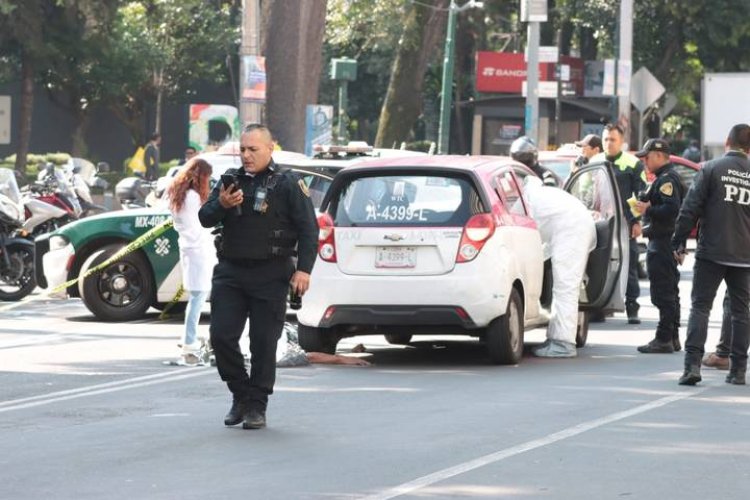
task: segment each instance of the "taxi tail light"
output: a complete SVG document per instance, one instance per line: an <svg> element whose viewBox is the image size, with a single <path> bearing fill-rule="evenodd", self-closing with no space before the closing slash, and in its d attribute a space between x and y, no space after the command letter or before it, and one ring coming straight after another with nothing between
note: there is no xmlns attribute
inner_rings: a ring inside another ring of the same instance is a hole
<svg viewBox="0 0 750 500"><path fill-rule="evenodd" d="M324 213L318 217L319 234L318 243L318 251L320 258L327 262L336 262L335 238L334 233L334 224L330 214Z"/></svg>
<svg viewBox="0 0 750 500"><path fill-rule="evenodd" d="M495 233L495 225L494 220L491 214L484 213L475 215L469 219L464 227L460 243L456 260L457 263L468 262L472 261L479 253L488 239Z"/></svg>

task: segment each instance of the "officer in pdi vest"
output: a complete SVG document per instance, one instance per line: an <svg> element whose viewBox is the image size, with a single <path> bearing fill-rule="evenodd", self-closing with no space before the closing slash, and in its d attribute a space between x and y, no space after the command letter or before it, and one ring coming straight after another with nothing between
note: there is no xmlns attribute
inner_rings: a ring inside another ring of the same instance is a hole
<svg viewBox="0 0 750 500"><path fill-rule="evenodd" d="M613 165L619 191L623 201L623 206L630 229L629 252L629 266L626 293L626 310L629 324L640 324L640 319L638 313L640 307L637 300L640 295L640 287L638 279L638 259L639 251L636 239L641 235L641 223L639 219L630 209L626 201L631 198L638 196L646 187L646 179L642 163L633 155L623 151L624 143L624 130L619 124L607 124L604 128L602 139L604 146L604 152L592 158L591 162L606 160Z"/></svg>
<svg viewBox="0 0 750 500"><path fill-rule="evenodd" d="M729 384L744 385L746 380L747 354L750 337L750 202L750 124L737 124L730 130L726 143L727 151L723 157L707 162L697 174L680 210L672 243L675 257L681 265L684 258L687 237L699 218L701 222L695 257L690 310L685 347L684 373L679 380L679 385L694 385L701 381L700 367L706 341L710 311L718 288L723 280L726 284L730 300L732 331L729 373L725 380Z"/></svg>
<svg viewBox="0 0 750 500"><path fill-rule="evenodd" d="M241 168L227 170L198 213L203 227L223 225L218 246L218 260L212 279L210 337L220 377L226 383L233 397L233 403L223 423L228 427L242 423L245 429L265 428L268 398L274 389L277 344L283 329L286 311L286 299L290 289L301 296L307 291L317 251L318 228L314 210L307 187L295 173L280 170L271 159L275 141L267 127L260 125L248 125L240 137ZM248 317L250 321L250 375L246 369L239 342Z"/></svg>
<svg viewBox="0 0 750 500"><path fill-rule="evenodd" d="M673 254L671 243L676 221L685 191L684 183L670 162L670 147L667 141L660 139L649 139L635 155L645 163L647 169L657 177L636 203L637 210L641 213L643 224L642 229L643 235L649 239L646 258L649 276L651 301L659 311L659 320L654 339L636 349L642 353L671 353L680 350L679 331L680 305L678 288L680 276Z"/></svg>

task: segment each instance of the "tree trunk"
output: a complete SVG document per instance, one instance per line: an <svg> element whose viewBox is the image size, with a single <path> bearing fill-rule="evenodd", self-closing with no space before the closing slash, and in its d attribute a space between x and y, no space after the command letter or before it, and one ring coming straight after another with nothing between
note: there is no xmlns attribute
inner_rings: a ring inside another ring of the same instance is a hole
<svg viewBox="0 0 750 500"><path fill-rule="evenodd" d="M85 136L89 121L88 113L82 111L73 115L75 120L75 126L72 133L72 141L71 156L76 157L86 157L88 152Z"/></svg>
<svg viewBox="0 0 750 500"><path fill-rule="evenodd" d="M268 23L266 59L267 81L267 102L266 109L267 123L283 149L293 151L303 151L305 140L305 114L307 105L317 103L320 77L322 68L321 63L326 11L326 0L286 0L271 2Z"/></svg>
<svg viewBox="0 0 750 500"><path fill-rule="evenodd" d="M404 28L391 74L390 82L380 116L375 145L379 147L390 147L395 143L407 140L412 128L422 109L422 93L426 68L438 45L439 36L445 32L446 12L416 4L411 4L404 22ZM434 6L444 8L448 5L448 0L438 0Z"/></svg>
<svg viewBox="0 0 750 500"><path fill-rule="evenodd" d="M25 52L22 56L21 81L21 97L19 119L19 135L18 146L16 153L15 170L25 174L26 170L27 156L29 152L32 127L32 119L34 95L34 68L29 55Z"/></svg>
<svg viewBox="0 0 750 500"><path fill-rule="evenodd" d="M161 128L163 104L164 87L163 83L164 67L155 70L155 84L157 91L155 117L155 126L153 132L161 134Z"/></svg>

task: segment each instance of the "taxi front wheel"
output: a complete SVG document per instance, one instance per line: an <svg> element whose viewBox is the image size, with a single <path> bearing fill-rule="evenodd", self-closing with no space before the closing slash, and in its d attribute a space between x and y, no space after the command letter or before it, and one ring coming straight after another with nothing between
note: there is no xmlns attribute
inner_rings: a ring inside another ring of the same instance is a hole
<svg viewBox="0 0 750 500"><path fill-rule="evenodd" d="M505 314L491 321L487 328L486 341L489 356L492 364L516 364L521 360L523 352L524 327L523 320L523 306L519 291L512 289Z"/></svg>
<svg viewBox="0 0 750 500"><path fill-rule="evenodd" d="M139 250L125 256L98 272L79 282L79 293L87 308L99 319L105 321L128 321L140 319L153 303L154 293L153 277L147 260ZM124 246L123 244L112 244L103 247L89 256L81 268L81 275L107 260Z"/></svg>

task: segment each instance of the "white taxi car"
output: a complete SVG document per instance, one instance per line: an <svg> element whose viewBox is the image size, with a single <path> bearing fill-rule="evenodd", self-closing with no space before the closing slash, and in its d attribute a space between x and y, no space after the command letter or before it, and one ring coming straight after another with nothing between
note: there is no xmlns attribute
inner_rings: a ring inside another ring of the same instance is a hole
<svg viewBox="0 0 750 500"><path fill-rule="evenodd" d="M528 170L506 157L431 156L370 161L339 171L321 204L319 250L309 289L298 312L300 345L307 351L333 352L341 337L382 333L390 343L408 343L414 334L464 334L485 339L491 361L501 364L516 364L523 354L524 329L544 325L548 316L545 311L551 304L551 270L544 262L540 235L524 201L518 177ZM585 344L588 329L587 310L623 310L627 262L627 229L615 181L605 164L587 166L572 177L565 188L587 204L597 221L597 246L590 256L585 283L581 294L578 345Z"/></svg>

